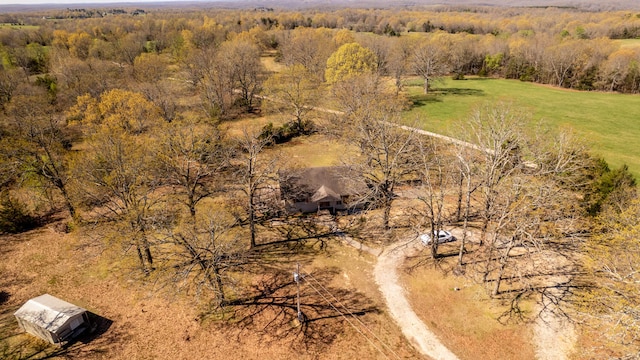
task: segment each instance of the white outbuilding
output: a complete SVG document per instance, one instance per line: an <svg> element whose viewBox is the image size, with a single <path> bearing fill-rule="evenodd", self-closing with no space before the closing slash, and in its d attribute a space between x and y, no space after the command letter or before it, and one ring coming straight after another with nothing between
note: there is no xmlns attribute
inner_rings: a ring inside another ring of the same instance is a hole
<svg viewBox="0 0 640 360"><path fill-rule="evenodd" d="M48 294L45 294L29 300L19 309L14 314L20 327L28 333L43 339L53 344L62 344L74 338L85 330L89 328L89 320L87 310L67 302Z"/></svg>

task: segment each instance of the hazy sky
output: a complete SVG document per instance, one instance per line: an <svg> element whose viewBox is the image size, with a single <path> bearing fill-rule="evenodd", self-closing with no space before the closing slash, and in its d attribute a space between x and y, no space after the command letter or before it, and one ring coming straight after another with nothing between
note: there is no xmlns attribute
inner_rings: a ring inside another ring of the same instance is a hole
<svg viewBox="0 0 640 360"><path fill-rule="evenodd" d="M0 0L0 5L19 4L19 5L36 4L52 4L50 3L59 4L84 4L107 3L120 3L124 2L129 3L148 2L171 1L195 1L193 0ZM194 0L197 1L204 1L202 0Z"/></svg>

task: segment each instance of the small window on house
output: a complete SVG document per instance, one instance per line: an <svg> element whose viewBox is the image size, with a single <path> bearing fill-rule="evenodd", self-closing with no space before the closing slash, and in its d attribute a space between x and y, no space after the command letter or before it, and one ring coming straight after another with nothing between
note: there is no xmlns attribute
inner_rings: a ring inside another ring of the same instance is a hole
<svg viewBox="0 0 640 360"><path fill-rule="evenodd" d="M320 202L319 205L320 208L323 208L330 207L330 202Z"/></svg>

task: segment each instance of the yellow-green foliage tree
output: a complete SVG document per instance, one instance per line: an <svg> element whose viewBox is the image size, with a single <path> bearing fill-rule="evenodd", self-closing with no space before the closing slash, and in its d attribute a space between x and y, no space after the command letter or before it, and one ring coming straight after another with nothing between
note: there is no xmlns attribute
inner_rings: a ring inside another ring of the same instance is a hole
<svg viewBox="0 0 640 360"><path fill-rule="evenodd" d="M86 206L99 205L97 213L106 219L114 221L116 230L114 238L126 248L133 246L137 252L142 270L146 272L153 270L153 257L151 251L151 237L154 229L163 224L165 207L159 205L164 195L157 190L165 183L157 159L158 137L163 131L164 123L157 108L140 94L122 90L113 90L103 94L99 99L88 96L80 97L77 105L70 110L69 117L80 121L85 131L86 141L83 145L84 150L74 165L75 190Z"/></svg>
<svg viewBox="0 0 640 360"><path fill-rule="evenodd" d="M588 287L585 296L586 309L589 315L594 315L608 339L616 343L627 345L627 350L637 355L637 350L640 345L640 205L640 199L636 198L626 209L620 212L612 211L603 212L598 219L599 224L594 235L586 242L586 267L592 278L593 285Z"/></svg>
<svg viewBox="0 0 640 360"><path fill-rule="evenodd" d="M357 43L349 43L343 45L331 55L327 61L327 66L325 74L326 82L333 83L363 74L376 72L377 66L377 60L375 54L369 49L362 46Z"/></svg>
<svg viewBox="0 0 640 360"><path fill-rule="evenodd" d="M79 119L93 131L97 134L108 132L123 132L135 135L143 134L162 121L157 108L141 94L119 89L115 89L102 94L99 99L94 98L89 95L85 95L78 98L77 104L71 109L69 114L72 118Z"/></svg>

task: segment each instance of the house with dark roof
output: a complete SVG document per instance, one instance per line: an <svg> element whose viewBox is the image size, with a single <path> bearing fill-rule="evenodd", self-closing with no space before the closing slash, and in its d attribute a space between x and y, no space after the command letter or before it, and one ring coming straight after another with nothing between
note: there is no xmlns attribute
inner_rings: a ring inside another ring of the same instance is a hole
<svg viewBox="0 0 640 360"><path fill-rule="evenodd" d="M332 167L320 167L297 169L280 172L280 187L281 197L289 211L308 213L326 210L332 213L360 208L362 204L361 199L366 192L367 187L355 171L345 166L334 166Z"/></svg>

